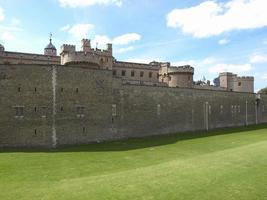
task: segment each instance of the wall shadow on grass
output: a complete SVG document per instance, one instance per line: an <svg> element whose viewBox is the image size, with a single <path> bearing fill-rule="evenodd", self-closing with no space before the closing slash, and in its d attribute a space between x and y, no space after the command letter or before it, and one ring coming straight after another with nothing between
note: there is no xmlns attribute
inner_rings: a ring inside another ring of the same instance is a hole
<svg viewBox="0 0 267 200"><path fill-rule="evenodd" d="M207 137L221 135L239 133L247 131L251 131L263 129L267 129L267 124L261 124L259 125L252 125L247 127L227 128L223 128L210 131L201 131L191 132L177 133L165 135L161 135L145 137L141 138L134 138L116 141L112 141L99 143L95 143L80 145L75 145L61 146L55 149L26 148L22 148L16 149L17 148L0 149L0 153L14 153L18 152L29 153L34 153L34 152L38 153L42 152L49 153L53 153L76 152L94 152L117 151L125 151L146 148L166 145L175 143L179 141Z"/></svg>

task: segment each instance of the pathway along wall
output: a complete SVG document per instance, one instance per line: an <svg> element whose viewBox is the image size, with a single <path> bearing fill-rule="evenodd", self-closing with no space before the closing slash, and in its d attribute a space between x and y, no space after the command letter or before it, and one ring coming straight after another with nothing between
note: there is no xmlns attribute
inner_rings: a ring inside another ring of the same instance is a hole
<svg viewBox="0 0 267 200"><path fill-rule="evenodd" d="M89 69L85 67L71 66L20 65L0 65L0 147L55 147L67 144L80 144L100 141L134 137L140 137L159 134L166 134L185 131L206 130L222 127L242 126L252 124L267 122L267 96L261 96L259 103L255 104L255 94L191 89L158 87L149 86L123 85L120 79L112 78L112 71Z"/></svg>

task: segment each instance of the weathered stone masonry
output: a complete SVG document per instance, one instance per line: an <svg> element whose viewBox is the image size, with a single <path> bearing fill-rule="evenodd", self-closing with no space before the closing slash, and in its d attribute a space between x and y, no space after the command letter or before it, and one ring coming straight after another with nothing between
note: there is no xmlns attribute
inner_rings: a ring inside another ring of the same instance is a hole
<svg viewBox="0 0 267 200"><path fill-rule="evenodd" d="M141 137L151 135L197 130L207 130L222 127L242 126L248 124L267 123L267 96L262 96L256 102L256 95L252 93L243 93L223 91L202 90L186 88L170 88L166 87L125 84L122 79L113 77L111 70L101 69L93 69L71 65L66 66L58 65L42 65L2 64L0 68L0 147L53 147L68 144L79 144L100 141L134 137Z"/></svg>

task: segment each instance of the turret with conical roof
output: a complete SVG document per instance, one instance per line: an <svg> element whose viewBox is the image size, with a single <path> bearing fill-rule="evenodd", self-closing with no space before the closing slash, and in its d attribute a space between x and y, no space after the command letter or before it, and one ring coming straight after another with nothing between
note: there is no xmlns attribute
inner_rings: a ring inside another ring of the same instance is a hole
<svg viewBox="0 0 267 200"><path fill-rule="evenodd" d="M53 44L52 43L52 34L50 34L50 40L49 44L45 47L44 51L44 55L53 56L57 56L57 50Z"/></svg>

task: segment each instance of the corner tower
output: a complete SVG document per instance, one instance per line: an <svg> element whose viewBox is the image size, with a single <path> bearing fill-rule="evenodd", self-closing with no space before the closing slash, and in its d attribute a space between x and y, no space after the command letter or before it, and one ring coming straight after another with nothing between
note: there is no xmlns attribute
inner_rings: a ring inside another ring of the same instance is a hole
<svg viewBox="0 0 267 200"><path fill-rule="evenodd" d="M44 55L53 56L57 56L57 50L53 44L52 43L52 34L50 34L50 40L49 44L45 47L44 51Z"/></svg>

